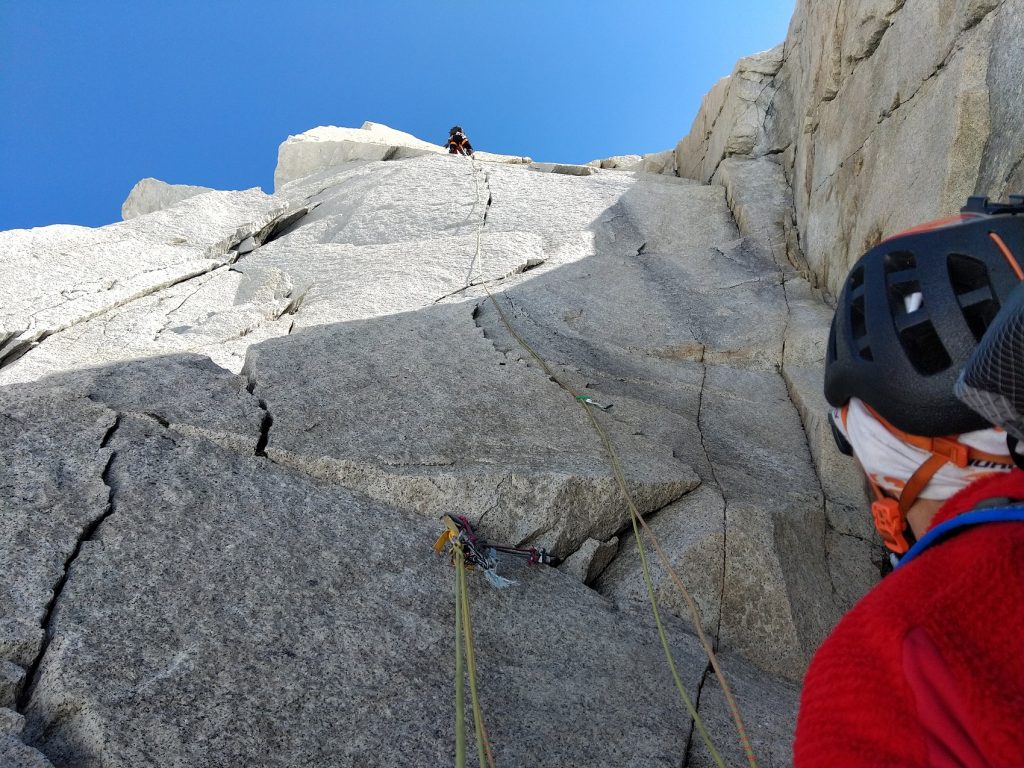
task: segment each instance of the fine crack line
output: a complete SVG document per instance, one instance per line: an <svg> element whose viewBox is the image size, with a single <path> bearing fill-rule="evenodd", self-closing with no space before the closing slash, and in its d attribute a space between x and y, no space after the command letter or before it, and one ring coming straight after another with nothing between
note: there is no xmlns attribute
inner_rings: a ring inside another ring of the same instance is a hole
<svg viewBox="0 0 1024 768"><path fill-rule="evenodd" d="M100 443L100 448L105 448L107 446L119 427L121 422L121 414L119 412L115 418L114 422L106 432Z"/></svg>
<svg viewBox="0 0 1024 768"><path fill-rule="evenodd" d="M246 391L251 395L257 398L257 402L259 406L264 412L264 416L261 421L260 434L253 455L262 458L269 458L265 452L269 439L270 430L273 424L273 419L266 401L262 398L256 396L255 391L257 384L254 372L248 371L248 382L246 385Z"/></svg>
<svg viewBox="0 0 1024 768"><path fill-rule="evenodd" d="M1004 183L1008 183L1014 175L1024 162L1024 156L1020 157L1005 175L1003 181Z"/></svg>
<svg viewBox="0 0 1024 768"><path fill-rule="evenodd" d="M694 700L694 707L699 715L702 694L709 677L713 672L712 666L709 661L701 677ZM691 716L690 721L690 727L684 752L684 757L680 768L686 768L689 766L693 748L695 741L693 737L695 729L695 722Z"/></svg>
<svg viewBox="0 0 1024 768"><path fill-rule="evenodd" d="M809 459L816 478L821 500L820 512L824 521L821 546L825 557L825 565L834 604L838 604L838 593L829 564L828 534L831 527L828 516L828 498L820 474L818 463L815 459L805 420L797 403L791 379L786 371L786 347L788 343L792 321L792 312L788 298L788 287L784 278L783 271L780 267L780 277L782 281L782 296L786 306L786 321L783 331L783 339L778 372L786 389L787 395L800 423ZM773 260L778 263L773 242L764 232L764 237L772 252Z"/></svg>
<svg viewBox="0 0 1024 768"><path fill-rule="evenodd" d="M53 623L58 605L72 568L80 554L84 543L93 541L100 527L115 511L115 498L116 486L112 483L110 474L114 461L119 452L113 449L101 474L101 479L108 489L108 499L106 507L102 514L83 528L74 549L65 562L63 572L53 589L53 593L41 625L44 630L44 637L39 651L26 673L24 687L16 702L15 710L22 714L26 711L39 680L42 662L53 638ZM112 427L107 431L101 443L101 448L106 447L120 425L122 415L118 414Z"/></svg>
<svg viewBox="0 0 1024 768"><path fill-rule="evenodd" d="M31 334L31 338L21 338L31 332L35 329L31 327L13 333L0 347L0 368L10 365L40 345L49 337L83 324L159 292L173 287L221 268L225 264L214 264L197 271L191 271L168 283L148 286L109 305L74 318L58 327L43 329ZM158 270L147 270L144 274Z"/></svg>
<svg viewBox="0 0 1024 768"><path fill-rule="evenodd" d="M489 174L483 170L484 184L487 189L488 197L484 207L480 223L476 230L476 246L467 271L464 288L469 288L473 283L473 274L481 249L481 237L486 224L488 214L493 198L489 185ZM467 221L471 218L480 201L480 194L478 176L475 161L471 161L470 167L474 185L474 200Z"/></svg>
<svg viewBox="0 0 1024 768"><path fill-rule="evenodd" d="M751 284L763 282L760 278L753 278L753 279L742 281L741 282L725 286L719 286L714 289L720 291L729 290Z"/></svg>
<svg viewBox="0 0 1024 768"><path fill-rule="evenodd" d="M503 475L497 484L494 493L494 503L481 513L477 521L477 526L482 529L484 520L489 514L497 509L501 502L501 495L503 486L512 482L512 473L510 472Z"/></svg>
<svg viewBox="0 0 1024 768"><path fill-rule="evenodd" d="M153 340L157 341L158 337L167 330L173 320L171 316L179 310L186 303L209 285L216 273L223 269L230 271L237 271L228 266L223 267L219 267L204 275L200 275L197 279L199 283L198 287L193 291L185 296L174 308L164 313L166 320L163 327L158 330L154 336ZM209 276L211 280L204 280L200 279Z"/></svg>
<svg viewBox="0 0 1024 768"><path fill-rule="evenodd" d="M697 427L700 437L701 447L709 467L712 479L721 494L723 504L722 521L723 525L722 534L722 557L720 575L719 607L716 626L714 634L714 646L717 650L722 627L724 611L724 595L726 587L728 551L728 515L729 501L723 485L718 480L714 462L708 450L702 425L704 395L707 377L708 365L705 361L706 347L702 344L699 362L702 366L702 377L698 395L697 414Z"/></svg>
<svg viewBox="0 0 1024 768"><path fill-rule="evenodd" d="M434 305L435 304L463 293L474 288L486 285L494 285L516 277L543 265L547 260L540 260L528 259L527 261L519 265L510 273L503 276L487 279L472 282L460 288L443 295L433 301Z"/></svg>

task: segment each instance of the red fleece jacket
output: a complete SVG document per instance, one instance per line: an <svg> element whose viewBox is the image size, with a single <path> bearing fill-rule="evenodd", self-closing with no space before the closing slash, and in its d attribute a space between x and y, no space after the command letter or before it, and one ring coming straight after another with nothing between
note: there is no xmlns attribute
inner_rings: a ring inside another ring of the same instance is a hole
<svg viewBox="0 0 1024 768"><path fill-rule="evenodd" d="M884 579L842 619L815 655L804 681L794 747L794 766L861 766L998 767L1024 766L1024 522L996 522L971 527L931 547ZM949 500L936 516L933 527L973 507L980 501L1001 497L1024 499L1024 472L1016 471L979 480Z"/></svg>

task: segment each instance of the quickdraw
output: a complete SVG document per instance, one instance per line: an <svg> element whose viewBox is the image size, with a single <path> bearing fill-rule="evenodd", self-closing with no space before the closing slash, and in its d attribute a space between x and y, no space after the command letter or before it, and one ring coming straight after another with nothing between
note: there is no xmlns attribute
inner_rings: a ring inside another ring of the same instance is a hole
<svg viewBox="0 0 1024 768"><path fill-rule="evenodd" d="M591 396L584 394L576 395L575 399L581 403L595 407L603 411L608 411L614 404L603 404L595 400Z"/></svg>
<svg viewBox="0 0 1024 768"><path fill-rule="evenodd" d="M498 588L503 588L516 583L497 574L497 554L505 555L524 559L530 564L557 566L561 559L542 548L529 547L521 548L487 543L474 529L467 517L459 515L444 515L442 519L446 525L446 529L435 542L434 549L439 554L449 545L460 544L466 566L470 570L477 568L483 572L489 583Z"/></svg>

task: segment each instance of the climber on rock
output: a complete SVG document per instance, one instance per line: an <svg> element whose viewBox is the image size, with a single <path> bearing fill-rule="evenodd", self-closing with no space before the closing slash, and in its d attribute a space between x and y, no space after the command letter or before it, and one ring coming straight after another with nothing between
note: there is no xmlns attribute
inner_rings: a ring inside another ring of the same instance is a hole
<svg viewBox="0 0 1024 768"><path fill-rule="evenodd" d="M848 276L833 320L826 359L825 394L833 408L830 419L839 449L856 459L874 499L871 515L896 567L840 621L815 655L804 680L794 746L794 766L1024 766L1024 526L1024 472L1014 468L1007 435L957 400L953 385L981 336L1024 277L1024 199L1001 205L972 197L961 216L927 225L886 240L862 256Z"/></svg>
<svg viewBox="0 0 1024 768"><path fill-rule="evenodd" d="M473 149L468 139L464 134L461 127L458 125L451 127L447 145L450 154L460 154L469 156L473 156Z"/></svg>

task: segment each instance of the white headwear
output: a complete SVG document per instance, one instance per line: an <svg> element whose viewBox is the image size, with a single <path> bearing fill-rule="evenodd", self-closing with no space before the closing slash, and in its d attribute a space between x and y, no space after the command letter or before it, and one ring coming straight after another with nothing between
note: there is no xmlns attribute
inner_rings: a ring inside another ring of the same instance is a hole
<svg viewBox="0 0 1024 768"><path fill-rule="evenodd" d="M909 479L933 454L923 448L910 444L892 432L858 398L850 398L844 419L840 409L833 410L833 421L853 448L854 454L866 472L877 485L898 497ZM965 467L961 467L952 462L947 462L938 469L917 498L945 500L976 480L994 472L1007 472L1013 468L1013 463L1007 452L1005 432L990 428L961 434L956 438L957 442L989 455L993 458L969 457Z"/></svg>

